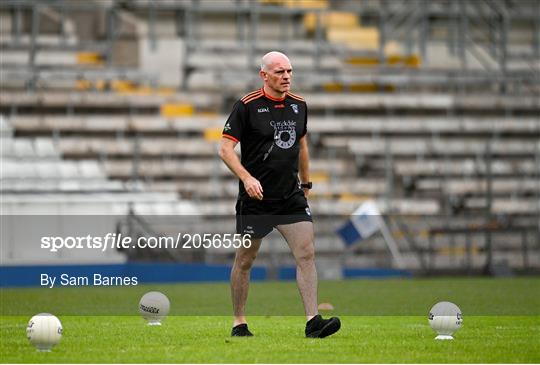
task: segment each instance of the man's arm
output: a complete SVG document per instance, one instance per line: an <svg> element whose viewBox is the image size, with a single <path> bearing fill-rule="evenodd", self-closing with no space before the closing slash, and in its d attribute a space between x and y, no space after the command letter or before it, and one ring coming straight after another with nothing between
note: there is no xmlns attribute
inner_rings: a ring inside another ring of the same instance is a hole
<svg viewBox="0 0 540 365"><path fill-rule="evenodd" d="M299 160L299 177L301 183L309 183L309 153L307 141L307 135L305 135L299 141L300 145ZM304 188L303 190L306 197L308 197L310 189Z"/></svg>
<svg viewBox="0 0 540 365"><path fill-rule="evenodd" d="M263 190L260 182L251 175L243 166L234 149L237 144L237 142L227 138L222 138L219 151L219 156L228 167L243 183L246 191L251 198L262 200L263 198Z"/></svg>

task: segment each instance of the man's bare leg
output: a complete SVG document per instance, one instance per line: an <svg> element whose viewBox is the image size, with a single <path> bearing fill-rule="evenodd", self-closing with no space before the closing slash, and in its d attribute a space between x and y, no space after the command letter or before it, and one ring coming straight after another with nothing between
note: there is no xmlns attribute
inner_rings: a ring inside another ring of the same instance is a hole
<svg viewBox="0 0 540 365"><path fill-rule="evenodd" d="M297 268L297 273L296 277L298 287L303 303L307 320L309 320L318 314L318 305L317 290L318 282L315 261L313 223L307 221L290 224L277 226L278 230L286 240L292 252L296 262Z"/></svg>
<svg viewBox="0 0 540 365"><path fill-rule="evenodd" d="M242 247L237 249L233 266L231 273L231 293L233 305L233 310L234 316L233 327L247 322L245 316L245 307L248 294L251 268L261 244L262 239L251 239L251 246L247 248Z"/></svg>
<svg viewBox="0 0 540 365"><path fill-rule="evenodd" d="M341 325L339 318L335 317L328 319L323 319L318 313L317 283L318 283L314 257L314 239L313 226L312 222L300 222L291 224L277 226L278 229L287 241L295 258L297 265L297 283L304 305L307 320L306 324L305 333L306 337L315 338L323 338L331 335L335 333L340 329Z"/></svg>

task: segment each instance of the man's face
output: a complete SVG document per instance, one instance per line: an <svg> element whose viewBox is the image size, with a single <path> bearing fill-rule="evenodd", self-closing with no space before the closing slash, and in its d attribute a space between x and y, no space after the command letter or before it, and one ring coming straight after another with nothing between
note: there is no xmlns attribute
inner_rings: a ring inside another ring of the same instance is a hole
<svg viewBox="0 0 540 365"><path fill-rule="evenodd" d="M289 61L283 58L278 58L268 66L266 70L261 71L261 76L267 85L272 89L279 93L289 92L292 78L292 67Z"/></svg>

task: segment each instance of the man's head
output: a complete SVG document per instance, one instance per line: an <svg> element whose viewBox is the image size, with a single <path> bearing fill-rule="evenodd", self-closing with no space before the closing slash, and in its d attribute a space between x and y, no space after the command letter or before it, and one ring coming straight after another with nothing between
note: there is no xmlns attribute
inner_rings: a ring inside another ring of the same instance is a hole
<svg viewBox="0 0 540 365"><path fill-rule="evenodd" d="M273 51L263 55L261 62L261 69L259 73L266 87L272 91L276 95L281 95L289 90L290 88L292 76L292 66L287 56L281 52Z"/></svg>

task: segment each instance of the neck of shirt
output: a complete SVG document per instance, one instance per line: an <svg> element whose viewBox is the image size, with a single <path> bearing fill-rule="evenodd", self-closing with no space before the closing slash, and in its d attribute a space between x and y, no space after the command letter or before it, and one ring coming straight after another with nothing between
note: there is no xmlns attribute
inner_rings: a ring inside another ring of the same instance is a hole
<svg viewBox="0 0 540 365"><path fill-rule="evenodd" d="M277 98L270 95L266 92L264 87L263 85L262 91L264 96L269 99L273 101L276 101L281 102L285 100L286 94L287 93L283 93L283 96L281 98Z"/></svg>

